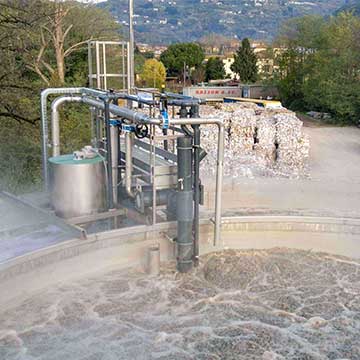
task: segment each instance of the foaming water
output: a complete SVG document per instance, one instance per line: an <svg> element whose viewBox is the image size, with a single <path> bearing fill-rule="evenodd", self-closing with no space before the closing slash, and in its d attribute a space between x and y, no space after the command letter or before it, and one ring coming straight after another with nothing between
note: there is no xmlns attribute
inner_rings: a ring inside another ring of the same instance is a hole
<svg viewBox="0 0 360 360"><path fill-rule="evenodd" d="M159 277L153 277L134 271L114 271L49 289L33 296L15 309L0 314L0 359L88 360L149 359L241 359L293 359L300 360L323 359L360 359L360 262L347 258L327 254L285 249L228 251L202 256L200 267L190 274L182 275L174 272L174 264L167 264Z"/></svg>

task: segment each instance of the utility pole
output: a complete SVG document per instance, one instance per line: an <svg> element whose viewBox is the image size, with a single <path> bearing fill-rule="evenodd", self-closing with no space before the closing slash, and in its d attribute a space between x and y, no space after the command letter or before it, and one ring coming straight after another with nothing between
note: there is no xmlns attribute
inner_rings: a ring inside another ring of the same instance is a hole
<svg viewBox="0 0 360 360"><path fill-rule="evenodd" d="M130 89L134 89L134 32L133 25L134 5L134 0L129 0L129 49L130 55L129 53L130 61Z"/></svg>
<svg viewBox="0 0 360 360"><path fill-rule="evenodd" d="M186 62L184 62L183 78L183 87L185 87L186 83Z"/></svg>

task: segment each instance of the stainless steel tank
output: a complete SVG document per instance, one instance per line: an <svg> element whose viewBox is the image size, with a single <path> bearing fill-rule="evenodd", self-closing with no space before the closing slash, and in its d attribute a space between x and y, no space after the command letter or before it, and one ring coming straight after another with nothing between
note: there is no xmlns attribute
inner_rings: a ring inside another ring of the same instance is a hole
<svg viewBox="0 0 360 360"><path fill-rule="evenodd" d="M60 156L49 158L51 169L51 202L56 214L61 217L68 218L79 217L96 213L105 209L105 171L103 161L101 157L97 156L91 159L74 160L72 155L62 155Z"/></svg>

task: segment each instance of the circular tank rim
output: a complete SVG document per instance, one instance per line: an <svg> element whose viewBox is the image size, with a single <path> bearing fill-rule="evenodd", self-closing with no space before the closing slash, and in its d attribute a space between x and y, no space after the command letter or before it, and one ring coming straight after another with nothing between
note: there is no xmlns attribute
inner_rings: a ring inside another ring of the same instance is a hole
<svg viewBox="0 0 360 360"><path fill-rule="evenodd" d="M94 156L96 157L78 160L74 160L73 155L71 154L64 154L66 155L61 155L53 157L51 157L47 160L53 165L82 165L95 164L104 161L104 159L99 155Z"/></svg>
<svg viewBox="0 0 360 360"><path fill-rule="evenodd" d="M156 243L160 245L161 251L161 261L175 260L175 247L171 239L176 233L176 221L149 226L145 225L115 230L88 236L86 240L73 239L21 256L0 264L0 286L8 290L0 293L0 304L12 306L15 300L27 294L62 281L69 281L76 278L114 267L118 268L137 267L146 268L145 261L148 249ZM232 216L223 218L222 243L215 247L213 245L213 222L208 219L202 219L200 226L200 252L204 254L229 248L248 248L261 249L275 247L291 247L301 249L326 252L360 259L360 218L350 218L295 216Z"/></svg>

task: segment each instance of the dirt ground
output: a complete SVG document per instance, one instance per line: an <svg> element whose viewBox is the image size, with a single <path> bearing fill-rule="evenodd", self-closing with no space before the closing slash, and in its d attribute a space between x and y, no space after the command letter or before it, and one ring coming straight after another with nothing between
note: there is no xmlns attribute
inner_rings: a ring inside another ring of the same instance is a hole
<svg viewBox="0 0 360 360"><path fill-rule="evenodd" d="M290 179L268 178L263 177L232 179L228 177L225 181L225 187L223 195L224 209L246 209L250 211L263 210L264 212L279 211L283 213L298 212L321 215L360 217L360 129L353 127L334 127L319 125L313 122L306 121L304 130L310 137L311 145L309 165L310 179ZM213 186L210 180L204 182L209 189L206 205L211 207L214 200Z"/></svg>

